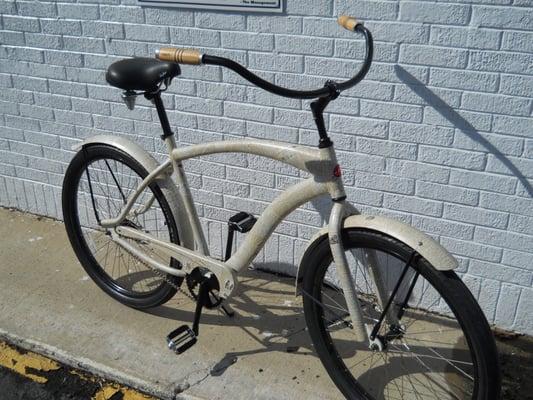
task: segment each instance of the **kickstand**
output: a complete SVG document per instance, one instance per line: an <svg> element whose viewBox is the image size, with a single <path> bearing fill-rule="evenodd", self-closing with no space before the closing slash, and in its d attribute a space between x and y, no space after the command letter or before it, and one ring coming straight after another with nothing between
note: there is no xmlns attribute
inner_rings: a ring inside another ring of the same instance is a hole
<svg viewBox="0 0 533 400"><path fill-rule="evenodd" d="M235 312L229 304L226 304L222 303L220 307L227 316L231 318L234 317L235 313Z"/></svg>

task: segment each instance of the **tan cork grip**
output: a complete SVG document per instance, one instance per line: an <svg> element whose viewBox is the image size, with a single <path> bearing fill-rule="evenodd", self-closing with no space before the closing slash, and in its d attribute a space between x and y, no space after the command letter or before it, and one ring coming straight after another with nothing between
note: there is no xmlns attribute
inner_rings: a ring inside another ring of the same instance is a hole
<svg viewBox="0 0 533 400"><path fill-rule="evenodd" d="M339 16L337 21L339 25L340 25L346 29L352 31L354 31L355 27L359 24L361 24L353 17L352 17L345 15L341 15L343 16Z"/></svg>
<svg viewBox="0 0 533 400"><path fill-rule="evenodd" d="M161 48L156 51L156 56L159 60L179 63L184 64L198 65L202 63L202 54L198 50L192 49L170 48Z"/></svg>

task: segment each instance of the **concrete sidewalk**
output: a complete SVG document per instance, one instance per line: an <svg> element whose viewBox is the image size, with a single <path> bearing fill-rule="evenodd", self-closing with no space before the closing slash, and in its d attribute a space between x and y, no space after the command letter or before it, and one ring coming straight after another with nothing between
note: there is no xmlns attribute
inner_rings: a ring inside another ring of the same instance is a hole
<svg viewBox="0 0 533 400"><path fill-rule="evenodd" d="M293 280L253 271L246 274L241 281L238 294L231 303L238 314L232 320L215 310L206 310L202 318L199 343L179 357L167 350L164 338L169 331L184 323L191 324L194 304L182 295L178 295L166 305L148 312L137 311L124 306L107 296L88 278L72 252L62 223L0 208L0 336L25 348L33 349L69 364L126 384L165 399L339 399L341 395L332 383L312 349L305 327L301 299L294 297Z"/></svg>

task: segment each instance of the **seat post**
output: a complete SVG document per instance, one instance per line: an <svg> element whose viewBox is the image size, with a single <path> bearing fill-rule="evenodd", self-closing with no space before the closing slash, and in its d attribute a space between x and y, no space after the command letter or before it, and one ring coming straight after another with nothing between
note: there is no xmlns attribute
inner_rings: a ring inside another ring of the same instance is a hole
<svg viewBox="0 0 533 400"><path fill-rule="evenodd" d="M173 135L168 119L167 115L161 96L161 92L157 92L154 94L150 94L149 99L153 100L154 104L155 104L160 121L162 128L164 134L160 137L164 140L168 137Z"/></svg>

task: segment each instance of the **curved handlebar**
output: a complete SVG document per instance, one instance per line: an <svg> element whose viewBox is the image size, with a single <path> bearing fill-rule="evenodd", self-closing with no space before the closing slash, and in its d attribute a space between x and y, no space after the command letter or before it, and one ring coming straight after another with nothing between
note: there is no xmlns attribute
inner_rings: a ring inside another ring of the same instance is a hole
<svg viewBox="0 0 533 400"><path fill-rule="evenodd" d="M188 49L162 48L156 51L156 58L164 61L177 62L183 64L206 64L222 66L230 69L252 83L265 90L278 95L291 98L310 99L331 95L350 88L360 82L366 75L370 67L373 56L373 40L370 31L354 18L347 16L340 16L338 19L338 24L351 31L362 33L364 35L366 44L365 49L365 59L362 66L355 76L348 80L343 82L334 82L328 81L324 87L316 90L295 90L278 86L261 78L240 64L230 59L204 54L202 56L198 50Z"/></svg>
<svg viewBox="0 0 533 400"><path fill-rule="evenodd" d="M236 62L232 60L220 57L205 55L203 57L203 63L222 66L229 68L247 80L259 87L265 90L284 97L293 98L310 99L329 94L329 88L323 88L315 90L303 91L281 87L263 79Z"/></svg>
<svg viewBox="0 0 533 400"><path fill-rule="evenodd" d="M347 81L338 84L340 90L342 91L350 88L354 86L358 83L365 77L369 70L372 62L373 56L373 39L371 34L369 30L365 28L362 24L356 21L356 25L352 28L354 32L360 32L364 35L365 39L365 59L360 69L354 77Z"/></svg>

